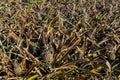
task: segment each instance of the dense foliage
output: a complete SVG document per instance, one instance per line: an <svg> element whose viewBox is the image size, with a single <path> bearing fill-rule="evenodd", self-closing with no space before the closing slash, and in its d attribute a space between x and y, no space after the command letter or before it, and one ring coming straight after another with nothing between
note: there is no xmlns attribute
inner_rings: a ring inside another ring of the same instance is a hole
<svg viewBox="0 0 120 80"><path fill-rule="evenodd" d="M0 79L4 80L116 80L120 79L120 21L120 0L62 0L0 0Z"/></svg>

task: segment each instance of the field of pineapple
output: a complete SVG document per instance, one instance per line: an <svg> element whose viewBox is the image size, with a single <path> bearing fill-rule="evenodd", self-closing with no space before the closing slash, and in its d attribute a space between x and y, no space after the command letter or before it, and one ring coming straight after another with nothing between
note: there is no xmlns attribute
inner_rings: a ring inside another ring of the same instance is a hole
<svg viewBox="0 0 120 80"><path fill-rule="evenodd" d="M120 80L120 0L0 0L0 80Z"/></svg>

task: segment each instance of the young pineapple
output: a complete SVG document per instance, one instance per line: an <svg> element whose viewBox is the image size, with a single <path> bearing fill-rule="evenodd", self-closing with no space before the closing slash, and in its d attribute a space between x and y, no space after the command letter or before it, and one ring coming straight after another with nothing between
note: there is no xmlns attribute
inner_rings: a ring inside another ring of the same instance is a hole
<svg viewBox="0 0 120 80"><path fill-rule="evenodd" d="M48 63L49 68L52 68L52 64L54 59L54 51L53 47L49 44L48 44L45 46L45 50L43 51L44 59L46 63L47 65Z"/></svg>
<svg viewBox="0 0 120 80"><path fill-rule="evenodd" d="M23 74L24 74L25 71L23 69L20 63L19 64L17 60L15 60L13 64L14 66L14 73L19 76Z"/></svg>

